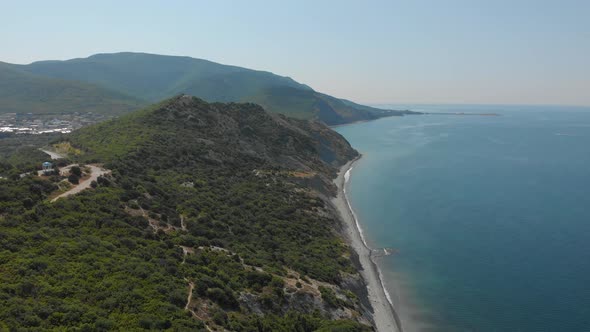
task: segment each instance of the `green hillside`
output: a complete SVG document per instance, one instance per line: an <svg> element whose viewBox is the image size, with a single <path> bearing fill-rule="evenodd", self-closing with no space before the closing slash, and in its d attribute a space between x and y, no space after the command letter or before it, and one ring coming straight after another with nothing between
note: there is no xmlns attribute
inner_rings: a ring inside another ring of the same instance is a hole
<svg viewBox="0 0 590 332"><path fill-rule="evenodd" d="M99 179L93 188L50 204L47 199L56 188L57 177L14 176L3 180L0 193L0 329L13 330L164 331L332 331L355 332L369 331L367 302L362 299L364 286L351 258L351 250L338 232L340 225L326 198L334 194L332 180L338 167L358 154L344 138L322 124L267 113L255 104L209 104L196 98L180 96L140 111L74 132L60 141L80 149L81 155L71 157L83 162L102 162L113 174Z"/></svg>
<svg viewBox="0 0 590 332"><path fill-rule="evenodd" d="M398 111L389 112L356 104L319 93L307 86L299 83L288 77L279 76L272 73L225 65L195 58L137 53L117 53L113 54L98 54L86 58L63 61L43 61L24 66L16 66L21 70L40 76L69 80L81 81L106 87L140 99L154 102L180 94L194 95L210 102L253 102L260 103L269 111L303 119L317 119L329 124L339 124L362 120L374 119L382 116L401 115Z"/></svg>
<svg viewBox="0 0 590 332"><path fill-rule="evenodd" d="M292 117L303 119L318 119L329 125L336 125L359 121L376 119L380 117L394 115L403 115L398 111L377 110L367 106L363 106L311 90L305 90L289 87L277 87L262 90L256 95L249 98L249 101L259 104L269 111L279 113L285 114Z"/></svg>
<svg viewBox="0 0 590 332"><path fill-rule="evenodd" d="M290 86L310 89L286 77L282 77L268 72L257 71L233 66L222 65L205 60L187 57L158 55L139 53L117 53L113 54L98 54L86 58L63 61L48 61L36 62L20 68L36 74L51 77L95 83L153 102L183 93L197 95L202 98L211 101L237 101L243 97L254 94L261 89L276 86Z"/></svg>
<svg viewBox="0 0 590 332"><path fill-rule="evenodd" d="M105 114L120 114L136 108L144 103L136 98L124 94L89 83L40 76L24 71L16 66L0 62L0 113L59 113L82 112L93 112Z"/></svg>

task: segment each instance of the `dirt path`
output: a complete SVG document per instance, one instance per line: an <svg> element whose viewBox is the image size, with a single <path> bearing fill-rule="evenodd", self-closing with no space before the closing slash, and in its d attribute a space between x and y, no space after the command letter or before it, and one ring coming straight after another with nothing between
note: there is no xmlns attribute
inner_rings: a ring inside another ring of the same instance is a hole
<svg viewBox="0 0 590 332"><path fill-rule="evenodd" d="M188 294L187 302L184 309L192 312L192 310L190 308L191 301L192 297L192 293L194 288L194 283L189 281L188 283L189 287ZM193 313L194 315L194 312Z"/></svg>
<svg viewBox="0 0 590 332"><path fill-rule="evenodd" d="M179 246L182 248L183 252L183 259L181 263L181 264L185 264L186 260L186 256L189 254L194 254L194 248L183 246Z"/></svg>
<svg viewBox="0 0 590 332"><path fill-rule="evenodd" d="M51 200L51 202L54 202L60 198L65 197L76 194L90 187L92 182L92 181L96 181L99 176L104 175L109 173L110 171L99 167L94 165L87 165L91 171L90 177L82 181L77 185L76 185L69 190L59 195ZM70 165L69 167L74 165Z"/></svg>
<svg viewBox="0 0 590 332"><path fill-rule="evenodd" d="M195 311L191 308L192 294L194 287L195 286L193 282L185 278L189 286L187 302L184 309L189 311L192 315L195 318L203 322L205 326L205 327L208 331L213 332L209 326L207 325L206 320L198 316Z"/></svg>
<svg viewBox="0 0 590 332"><path fill-rule="evenodd" d="M180 217L181 223L181 228L183 231L187 231L186 223L185 222L184 217L181 213Z"/></svg>

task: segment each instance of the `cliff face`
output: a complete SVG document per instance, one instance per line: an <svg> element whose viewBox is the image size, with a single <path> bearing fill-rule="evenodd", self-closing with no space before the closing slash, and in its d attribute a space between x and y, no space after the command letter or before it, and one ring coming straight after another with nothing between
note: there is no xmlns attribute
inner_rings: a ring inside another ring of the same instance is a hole
<svg viewBox="0 0 590 332"><path fill-rule="evenodd" d="M5 210L3 218L14 219L8 236L0 240L18 243L12 246L21 257L29 257L34 246L37 263L14 260L0 271L3 286L0 290L0 320L6 320L11 327L25 325L24 318L11 318L10 314L22 309L22 303L41 309L43 303L52 303L55 312L66 314L75 302L83 312L93 312L95 316L70 320L35 313L37 321L52 327L75 327L84 324L106 324L116 329L152 328L217 327L239 331L269 330L276 331L308 330L340 328L345 331L366 330L359 322L368 323L360 298L348 289L363 288L351 261L352 252L338 233L339 223L324 199L334 193L332 182L338 167L358 155L345 139L322 124L267 113L255 104L209 104L190 96L180 96L118 119L82 129L65 138L61 144L81 153L71 157L81 162L104 163L112 172L112 176L100 180L97 187L53 204L33 200L26 209ZM21 265L37 274L39 263L43 266L43 278L9 278ZM23 299L7 303L1 294L24 286L28 290L8 297ZM33 225L46 231L42 238L32 233L15 235ZM61 243L70 243L75 240L66 251ZM33 295L38 300L26 302Z"/></svg>

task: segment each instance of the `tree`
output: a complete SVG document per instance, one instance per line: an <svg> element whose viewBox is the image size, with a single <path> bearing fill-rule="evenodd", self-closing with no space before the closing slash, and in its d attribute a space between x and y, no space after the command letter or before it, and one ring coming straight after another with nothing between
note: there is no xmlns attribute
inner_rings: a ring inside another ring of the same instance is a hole
<svg viewBox="0 0 590 332"><path fill-rule="evenodd" d="M34 205L34 200L29 197L28 197L23 200L23 206L27 209L31 209Z"/></svg>
<svg viewBox="0 0 590 332"><path fill-rule="evenodd" d="M73 184L79 184L79 176L78 176L74 174L70 174L68 177L68 181Z"/></svg>
<svg viewBox="0 0 590 332"><path fill-rule="evenodd" d="M78 178L82 176L82 172L80 167L78 166L72 166L70 170L70 174L76 175Z"/></svg>

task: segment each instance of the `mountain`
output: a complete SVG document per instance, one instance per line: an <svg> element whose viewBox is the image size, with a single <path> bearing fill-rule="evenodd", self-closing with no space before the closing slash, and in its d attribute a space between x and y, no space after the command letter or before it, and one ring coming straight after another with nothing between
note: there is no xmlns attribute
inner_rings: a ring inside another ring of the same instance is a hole
<svg viewBox="0 0 590 332"><path fill-rule="evenodd" d="M210 61L178 56L168 56L140 53L116 53L114 54L98 54L85 58L62 61L45 61L37 62L22 67L27 71L44 76L89 82L111 87L115 89L151 102L158 101L182 93L199 92L198 96L211 101L237 101L242 98L253 94L262 89L275 86L287 86L305 89L311 89L287 77L282 77L268 72L258 71L237 67L218 64Z"/></svg>
<svg viewBox="0 0 590 332"><path fill-rule="evenodd" d="M141 53L116 53L112 54L98 54L85 58L62 61L43 61L21 66L13 65L17 69L39 76L70 81L84 82L118 91L150 103L180 94L194 95L210 102L256 102L269 111L303 119L316 119L332 125L379 118L378 117L403 114L395 111L386 111L353 103L316 92L307 85L301 84L288 77L280 76L267 72L220 64L205 60L187 57L158 55Z"/></svg>
<svg viewBox="0 0 590 332"><path fill-rule="evenodd" d="M109 114L118 114L136 109L143 104L138 99L94 84L41 76L23 70L17 66L4 63L0 63L0 113L67 113L79 111Z"/></svg>
<svg viewBox="0 0 590 332"><path fill-rule="evenodd" d="M0 326L7 329L103 330L234 331L370 331L370 306L363 292L366 288L355 266L354 253L340 234L341 225L327 198L335 193L332 181L339 167L358 155L344 138L323 124L269 113L252 103L209 103L190 96L178 96L148 108L78 130L55 141L65 151L71 151L69 158L80 163L100 163L111 170L111 175L99 178L94 186L76 195L50 202L61 179L55 176L44 179L32 176L4 178L0 190Z"/></svg>

